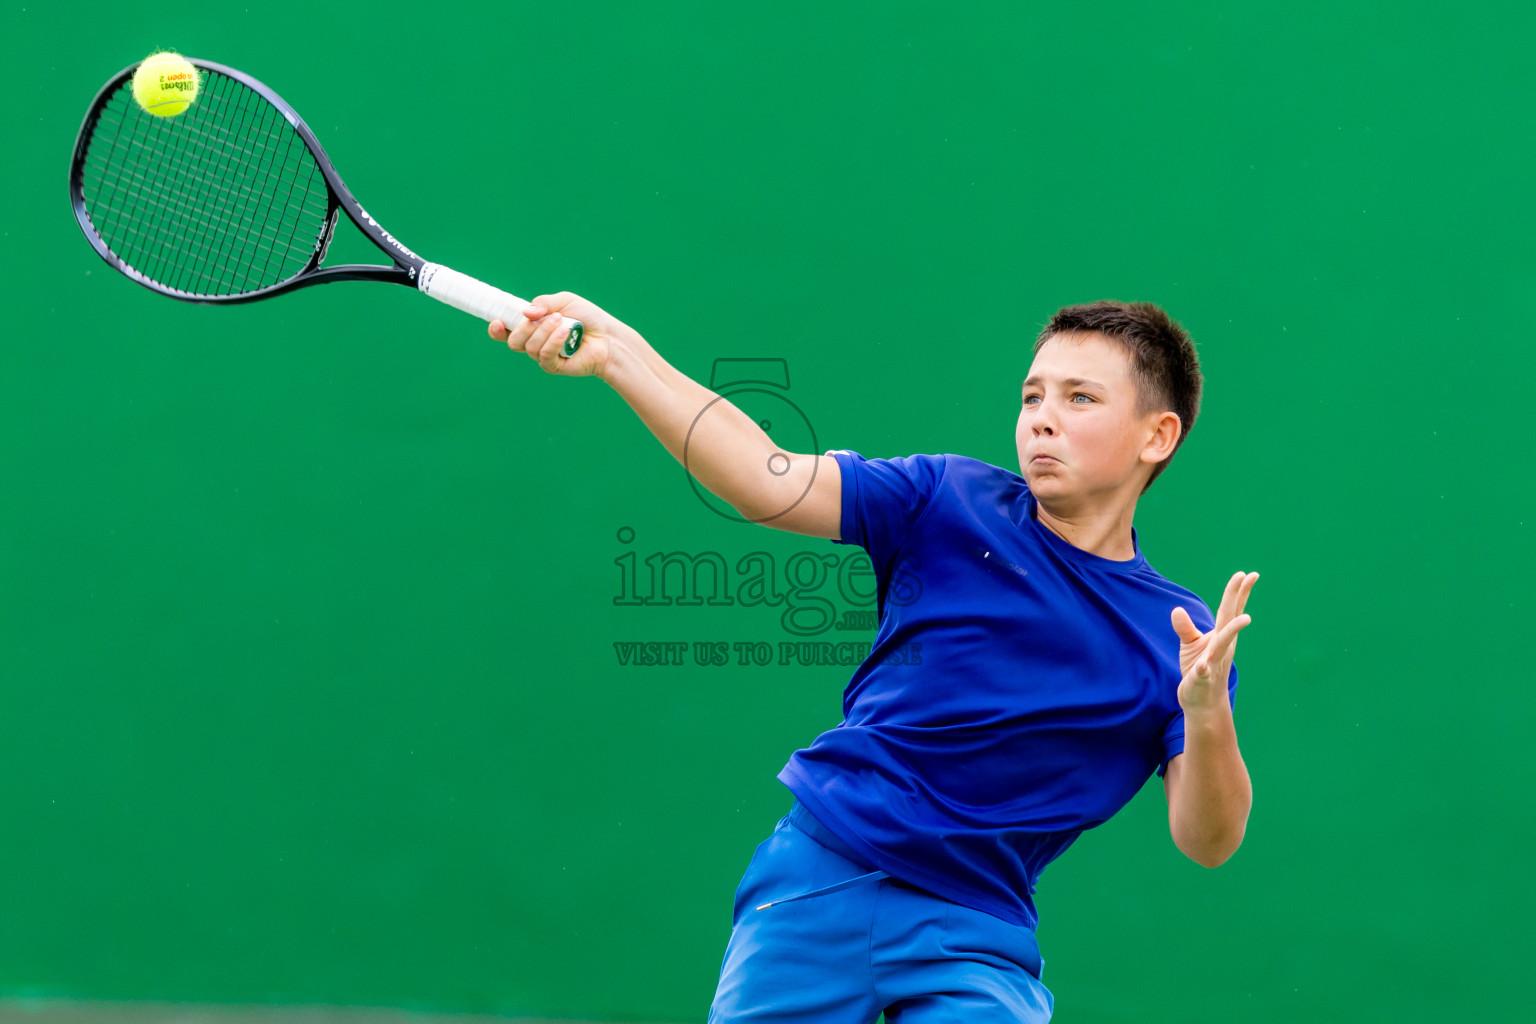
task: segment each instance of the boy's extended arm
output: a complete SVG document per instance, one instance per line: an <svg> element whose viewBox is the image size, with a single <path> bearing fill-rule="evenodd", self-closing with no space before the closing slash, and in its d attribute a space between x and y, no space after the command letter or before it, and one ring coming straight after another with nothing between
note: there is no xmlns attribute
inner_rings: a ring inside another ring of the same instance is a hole
<svg viewBox="0 0 1536 1024"><path fill-rule="evenodd" d="M580 297L564 292L534 299L523 323L506 330L499 321L492 322L490 335L537 360L546 371L559 375L598 375L620 394L668 451L709 491L727 502L745 518L779 529L830 539L840 539L841 492L840 467L831 456L785 453L746 413L670 365L637 331ZM582 347L570 360L558 360L554 354L564 336L556 330L559 317L544 315L555 311L582 321L586 329Z"/></svg>

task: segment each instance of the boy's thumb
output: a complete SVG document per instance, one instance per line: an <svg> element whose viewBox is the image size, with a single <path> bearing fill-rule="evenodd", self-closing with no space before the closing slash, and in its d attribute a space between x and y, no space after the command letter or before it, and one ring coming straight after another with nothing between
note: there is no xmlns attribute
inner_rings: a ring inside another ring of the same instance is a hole
<svg viewBox="0 0 1536 1024"><path fill-rule="evenodd" d="M558 293L542 295L535 297L524 310L525 315L529 315L535 319L539 318L548 313L561 311L575 298L574 294L568 291L563 291Z"/></svg>
<svg viewBox="0 0 1536 1024"><path fill-rule="evenodd" d="M1184 608L1180 606L1173 609L1171 618L1173 627L1181 642L1188 643L1199 639L1202 634Z"/></svg>

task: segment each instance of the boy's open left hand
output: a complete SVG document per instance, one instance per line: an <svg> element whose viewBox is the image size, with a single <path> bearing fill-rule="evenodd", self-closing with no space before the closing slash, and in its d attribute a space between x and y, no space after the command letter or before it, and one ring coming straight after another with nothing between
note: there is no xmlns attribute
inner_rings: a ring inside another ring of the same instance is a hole
<svg viewBox="0 0 1536 1024"><path fill-rule="evenodd" d="M1176 607L1172 613L1172 625L1180 640L1180 666L1183 677L1178 688L1177 697L1186 714L1225 710L1230 715L1231 705L1228 693L1228 683L1238 633L1253 620L1242 611L1259 574L1238 572L1228 582L1211 631L1203 633L1196 627L1184 607Z"/></svg>

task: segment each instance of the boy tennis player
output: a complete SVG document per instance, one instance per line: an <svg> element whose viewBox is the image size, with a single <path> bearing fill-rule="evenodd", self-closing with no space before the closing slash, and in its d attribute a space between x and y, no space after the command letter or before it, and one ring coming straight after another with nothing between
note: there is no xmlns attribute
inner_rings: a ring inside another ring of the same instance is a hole
<svg viewBox="0 0 1536 1024"><path fill-rule="evenodd" d="M883 1011L889 1024L1050 1020L1055 998L1043 985L1033 895L1040 872L1083 832L1112 818L1155 772L1164 778L1173 842L1207 868L1221 865L1242 842L1252 791L1233 727L1234 648L1257 572L1233 575L1214 618L1199 596L1164 579L1143 557L1132 521L1137 500L1169 462L1196 419L1202 383L1196 352L1185 331L1154 304L1102 301L1058 310L1037 337L1015 432L1021 475L952 453L873 460L843 449L821 455L782 453L750 417L673 368L634 330L578 296L563 292L535 299L511 330L496 320L489 331L554 374L600 376L616 389L676 458L697 480L754 522L865 548L876 572L879 627L869 657L853 674L844 695L845 721L794 753L778 776L796 799L773 833L757 847L735 896L733 926L708 1021L870 1023ZM562 361L554 310L584 322L587 340L573 358Z"/></svg>

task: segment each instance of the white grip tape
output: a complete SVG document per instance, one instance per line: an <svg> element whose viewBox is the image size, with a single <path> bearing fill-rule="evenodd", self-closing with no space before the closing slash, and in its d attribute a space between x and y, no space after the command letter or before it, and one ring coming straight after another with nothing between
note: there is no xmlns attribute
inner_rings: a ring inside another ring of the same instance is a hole
<svg viewBox="0 0 1536 1024"><path fill-rule="evenodd" d="M418 288L422 293L488 322L500 318L509 328L517 324L529 302L440 264L425 263L419 272L417 280ZM561 329L568 335L577 321L559 314Z"/></svg>

